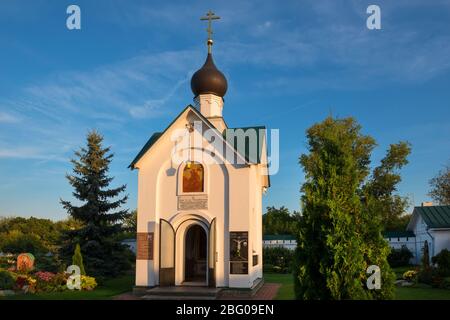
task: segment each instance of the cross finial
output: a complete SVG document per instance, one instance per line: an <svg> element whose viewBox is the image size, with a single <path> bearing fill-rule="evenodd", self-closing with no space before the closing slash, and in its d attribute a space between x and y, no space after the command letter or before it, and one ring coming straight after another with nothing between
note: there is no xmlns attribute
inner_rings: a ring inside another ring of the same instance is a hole
<svg viewBox="0 0 450 320"><path fill-rule="evenodd" d="M208 53L211 53L211 48L213 43L212 36L213 33L212 28L212 20L216 20L220 19L220 17L215 15L210 9L206 14L206 16L205 17L201 17L200 20L207 20L208 22L208 30L207 28L208 38L207 42L208 48Z"/></svg>

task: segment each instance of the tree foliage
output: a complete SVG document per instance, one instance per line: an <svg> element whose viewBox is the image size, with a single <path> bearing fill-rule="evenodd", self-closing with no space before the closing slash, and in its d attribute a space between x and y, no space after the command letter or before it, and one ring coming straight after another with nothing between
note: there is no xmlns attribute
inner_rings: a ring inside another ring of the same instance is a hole
<svg viewBox="0 0 450 320"><path fill-rule="evenodd" d="M425 240L423 248L422 262L422 266L425 270L426 269L430 267L430 260L429 249L429 245L427 240Z"/></svg>
<svg viewBox="0 0 450 320"><path fill-rule="evenodd" d="M80 245L77 243L75 247L74 255L72 257L72 265L76 265L77 266L80 268L80 274L82 275L86 275L86 274L83 262L83 257L82 257Z"/></svg>
<svg viewBox="0 0 450 320"><path fill-rule="evenodd" d="M296 251L295 286L297 299L383 299L392 297L394 276L386 260L390 250L381 233L383 229L383 214L377 209L383 206L375 195L375 190L388 195L396 190L391 186L399 179L392 174L392 170L396 168L406 150L403 143L391 148L392 152L384 160L368 182L370 171L370 158L375 142L373 138L362 134L360 125L352 118L338 119L329 117L322 122L312 126L307 132L309 153L301 156L300 161L305 173L305 182L302 187L302 219L299 226L298 247ZM366 270L371 264L381 267L382 283L382 290L368 290L366 286ZM372 183L374 188L368 188Z"/></svg>
<svg viewBox="0 0 450 320"><path fill-rule="evenodd" d="M273 207L267 207L267 212L263 215L262 219L263 223L263 234L268 235L277 235L288 234L295 235L297 230L297 226L300 216L298 212L291 213L287 208L283 206L279 208L277 208Z"/></svg>
<svg viewBox="0 0 450 320"><path fill-rule="evenodd" d="M108 176L109 166L113 157L109 147L102 148L103 137L95 131L91 131L87 136L87 146L74 153L76 158L71 160L73 167L73 175L67 175L68 182L74 187L73 196L82 204L77 206L68 201L61 200L62 205L67 211L69 215L83 224L81 228L67 231L64 237L65 242L61 251L63 256L68 260L74 251L75 246L78 242L84 255L84 264L88 274L96 276L114 276L130 267L128 251L116 238L122 231L122 220L128 216L128 211L119 208L127 202L127 196L119 196L125 191L126 185L110 189L108 187L114 178Z"/></svg>
<svg viewBox="0 0 450 320"><path fill-rule="evenodd" d="M14 253L18 253L29 252L35 255L45 254L49 252L56 253L62 232L70 228L78 228L80 224L72 219L64 221L54 222L48 219L15 217L6 218L0 219L0 251Z"/></svg>
<svg viewBox="0 0 450 320"><path fill-rule="evenodd" d="M381 160L381 164L374 169L371 177L364 187L366 195L376 200L376 208L373 208L381 213L382 224L385 230L404 230L405 222L404 214L410 201L407 197L403 197L396 193L398 184L401 182L401 176L399 170L408 163L407 158L411 152L411 147L409 143L405 142L400 142L397 144L391 144L385 157Z"/></svg>
<svg viewBox="0 0 450 320"><path fill-rule="evenodd" d="M436 177L432 178L429 183L431 188L429 195L440 205L450 205L450 164L438 173Z"/></svg>

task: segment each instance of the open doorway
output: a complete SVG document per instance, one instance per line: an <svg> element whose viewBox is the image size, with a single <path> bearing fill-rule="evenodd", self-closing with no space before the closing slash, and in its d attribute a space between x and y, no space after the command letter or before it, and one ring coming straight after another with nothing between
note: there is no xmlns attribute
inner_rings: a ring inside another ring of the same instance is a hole
<svg viewBox="0 0 450 320"><path fill-rule="evenodd" d="M207 236L205 230L199 225L195 224L187 229L185 240L185 278L185 284L201 284L206 285L207 256Z"/></svg>

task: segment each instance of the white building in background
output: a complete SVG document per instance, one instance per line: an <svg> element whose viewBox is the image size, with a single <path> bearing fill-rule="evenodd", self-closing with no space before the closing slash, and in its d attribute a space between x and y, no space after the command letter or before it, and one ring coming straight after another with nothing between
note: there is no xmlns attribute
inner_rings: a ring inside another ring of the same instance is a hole
<svg viewBox="0 0 450 320"><path fill-rule="evenodd" d="M394 232L388 232L383 235L388 240L391 247L399 250L402 246L406 246L413 254L413 264L420 264L423 254L424 246L428 245L430 259L434 256L438 254L444 249L450 250L450 206L434 206L428 202L419 207L415 207L406 231Z"/></svg>
<svg viewBox="0 0 450 320"><path fill-rule="evenodd" d="M195 106L189 105L161 132L154 133L130 165L132 169L138 169L137 241L136 286L141 287L166 286L201 286L235 288L254 288L262 281L262 195L269 186L265 127L229 128L223 116L224 96L227 90L227 80L214 64L211 52L212 40L208 40L208 54L204 65L192 76L191 85L194 96Z"/></svg>
<svg viewBox="0 0 450 320"><path fill-rule="evenodd" d="M123 239L121 243L126 246L136 255L137 249L136 239L125 239L124 241Z"/></svg>
<svg viewBox="0 0 450 320"><path fill-rule="evenodd" d="M263 240L263 248L274 248L278 247L285 248L291 250L295 250L297 246L297 242L295 237L292 235L264 235Z"/></svg>

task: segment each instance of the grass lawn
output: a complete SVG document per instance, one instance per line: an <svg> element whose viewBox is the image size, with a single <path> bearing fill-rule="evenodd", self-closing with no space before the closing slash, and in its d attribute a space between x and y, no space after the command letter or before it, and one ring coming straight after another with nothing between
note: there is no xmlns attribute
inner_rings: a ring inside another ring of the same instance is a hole
<svg viewBox="0 0 450 320"><path fill-rule="evenodd" d="M450 300L450 290L440 289L422 286L417 287L398 287L396 290L396 295L395 299L398 300Z"/></svg>
<svg viewBox="0 0 450 320"><path fill-rule="evenodd" d="M125 275L114 279L108 280L101 286L92 291L69 291L49 293L43 293L29 294L17 295L1 298L0 299L19 300L108 300L119 294L131 291L134 284L134 275Z"/></svg>
<svg viewBox="0 0 450 320"><path fill-rule="evenodd" d="M395 300L450 300L450 290L446 290L433 288L426 286L419 285L416 287L397 287ZM293 279L292 275L288 274L264 274L264 278L266 282L271 283L280 283L281 285L276 297L276 300L291 300L295 298L294 292ZM396 273L402 273L403 270L395 269ZM404 271L409 270L407 267Z"/></svg>
<svg viewBox="0 0 450 320"><path fill-rule="evenodd" d="M293 276L290 274L277 274L265 273L264 276L265 282L270 283L280 283L281 285L280 289L279 290L275 299L278 300L292 300L295 298L294 291Z"/></svg>

